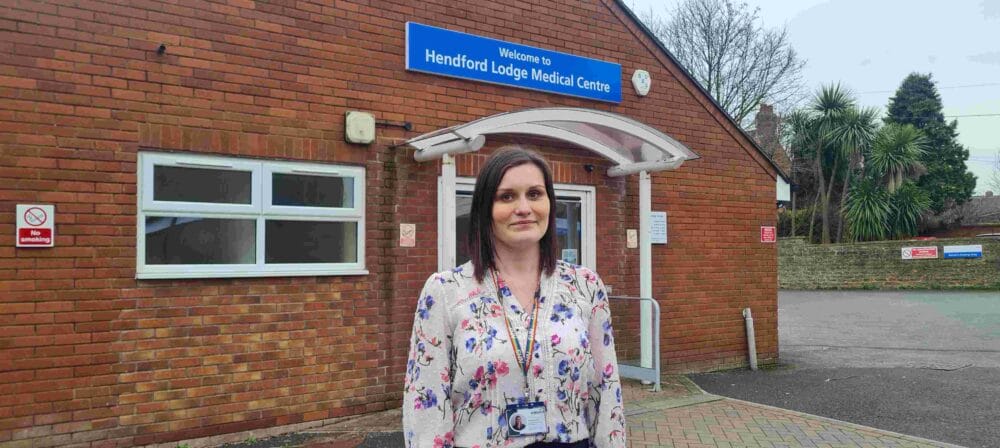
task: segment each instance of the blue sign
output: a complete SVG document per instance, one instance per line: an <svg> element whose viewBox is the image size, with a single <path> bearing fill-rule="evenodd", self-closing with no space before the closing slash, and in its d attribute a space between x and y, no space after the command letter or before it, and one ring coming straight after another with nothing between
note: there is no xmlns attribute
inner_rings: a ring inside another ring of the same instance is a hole
<svg viewBox="0 0 1000 448"><path fill-rule="evenodd" d="M621 102L621 66L617 64L448 30L411 22L406 23L406 69L421 72L517 87L616 103Z"/></svg>
<svg viewBox="0 0 1000 448"><path fill-rule="evenodd" d="M947 259L956 258L982 258L982 245L962 245L960 246L944 246L943 254L943 258Z"/></svg>

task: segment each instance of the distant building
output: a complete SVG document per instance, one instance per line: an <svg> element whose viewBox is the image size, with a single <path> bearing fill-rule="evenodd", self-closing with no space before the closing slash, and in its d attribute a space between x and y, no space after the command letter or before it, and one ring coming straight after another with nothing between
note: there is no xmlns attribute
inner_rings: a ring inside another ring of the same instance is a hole
<svg viewBox="0 0 1000 448"><path fill-rule="evenodd" d="M954 223L951 225L925 231L924 236L947 237L968 237L991 233L1000 233L1000 196L996 195L991 191L987 191L984 195L971 197L964 205L946 211L940 216L935 217L935 219Z"/></svg>
<svg viewBox="0 0 1000 448"><path fill-rule="evenodd" d="M748 132L764 153L768 155L781 170L785 173L791 173L791 161L788 157L786 152L780 141L779 126L782 118L776 114L772 105L761 103L760 108L755 117L755 125L753 130Z"/></svg>

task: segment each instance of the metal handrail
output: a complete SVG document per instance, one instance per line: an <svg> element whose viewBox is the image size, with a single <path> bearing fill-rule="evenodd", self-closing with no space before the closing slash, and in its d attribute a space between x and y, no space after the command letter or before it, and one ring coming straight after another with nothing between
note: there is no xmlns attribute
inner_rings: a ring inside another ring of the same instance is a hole
<svg viewBox="0 0 1000 448"><path fill-rule="evenodd" d="M647 301L652 304L652 350L653 354L652 358L653 364L653 368L648 368L641 366L623 365L619 363L619 369L620 375L624 377L648 381L653 383L653 391L659 391L661 378L660 363L660 307L658 303L655 299L647 297L615 296L609 296L609 299L618 300L626 300ZM641 333L640 335L640 354L641 352Z"/></svg>

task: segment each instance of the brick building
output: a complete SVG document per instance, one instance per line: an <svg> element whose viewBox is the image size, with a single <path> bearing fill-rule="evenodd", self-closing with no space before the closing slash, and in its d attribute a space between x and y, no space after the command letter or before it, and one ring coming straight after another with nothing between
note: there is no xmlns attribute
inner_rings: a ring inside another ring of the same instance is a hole
<svg viewBox="0 0 1000 448"><path fill-rule="evenodd" d="M660 354L665 371L696 371L746 365L747 351L741 309L754 309L759 359L777 359L776 246L760 242L760 226L774 226L777 169L618 1L440 2L380 1L58 1L9 1L0 12L0 232L0 446L136 446L314 422L398 406L416 294L428 275L450 259L452 217L460 228L463 199L480 164L496 146L516 142L539 150L551 160L561 189L560 218L568 231L566 256L594 266L617 295L639 295L644 280L662 308ZM453 174L439 159L418 163L408 139L504 112L556 107L613 113L651 127L699 156L672 169L650 173L651 210L667 212L669 242L651 246L651 272L643 275L639 250L628 243L630 231L640 227L640 175L608 176L620 162L546 135L495 134L481 150L454 156ZM598 100L406 70L407 21L619 65L620 99ZM16 205L54 205L54 247L18 247ZM628 305L615 310L621 351L627 359L637 350L640 325ZM346 114L364 111L376 119L373 143L345 142ZM653 80L647 96L639 96L630 81L639 68ZM452 173L454 184L438 183Z"/></svg>

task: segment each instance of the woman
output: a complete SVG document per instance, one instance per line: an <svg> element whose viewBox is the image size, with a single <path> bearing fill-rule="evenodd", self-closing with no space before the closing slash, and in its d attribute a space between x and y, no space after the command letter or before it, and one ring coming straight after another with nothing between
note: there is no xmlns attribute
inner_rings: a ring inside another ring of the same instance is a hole
<svg viewBox="0 0 1000 448"><path fill-rule="evenodd" d="M599 277L590 270L558 260L554 210L555 198L551 170L538 154L519 148L502 148L488 160L477 179L472 202L469 242L471 261L452 270L430 276L418 300L407 371L403 407L404 436L410 448L560 447L625 447L624 414L606 290ZM522 418L523 429L511 432L508 422L515 413Z"/></svg>

